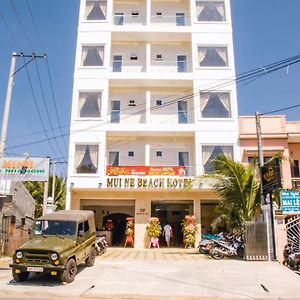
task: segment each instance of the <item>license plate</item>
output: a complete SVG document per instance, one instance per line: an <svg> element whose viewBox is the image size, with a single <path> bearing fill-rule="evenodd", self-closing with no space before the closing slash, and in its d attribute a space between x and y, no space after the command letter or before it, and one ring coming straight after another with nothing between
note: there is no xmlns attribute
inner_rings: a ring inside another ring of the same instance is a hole
<svg viewBox="0 0 300 300"><path fill-rule="evenodd" d="M30 272L43 272L43 267L27 267L27 271Z"/></svg>

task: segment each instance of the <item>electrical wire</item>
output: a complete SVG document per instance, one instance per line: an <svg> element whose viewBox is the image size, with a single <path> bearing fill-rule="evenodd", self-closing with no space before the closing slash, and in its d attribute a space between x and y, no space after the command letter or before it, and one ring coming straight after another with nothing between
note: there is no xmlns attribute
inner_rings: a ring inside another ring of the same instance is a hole
<svg viewBox="0 0 300 300"><path fill-rule="evenodd" d="M46 131L45 132L45 128L43 120L41 114L35 94L31 80L27 66L25 68L29 84L30 88L34 101L35 106L37 110L39 118L46 136L47 137L46 140L48 141L50 146L52 150L55 155L56 156L57 156L56 152L52 145L50 141L50 139ZM23 56L24 62L26 62L25 56L24 58ZM55 139L57 138L56 136Z"/></svg>
<svg viewBox="0 0 300 300"><path fill-rule="evenodd" d="M54 135L54 131L51 119L48 108L46 101L45 95L44 91L40 74L38 66L37 60L35 60L36 72L37 72L38 80L42 96L43 102L44 102L44 106L46 110L46 114L50 125L51 131ZM62 153L63 153L57 140L56 138L55 141L55 142L60 154L62 155ZM46 130L43 131L46 132Z"/></svg>
<svg viewBox="0 0 300 300"><path fill-rule="evenodd" d="M234 81L237 83L243 82L247 80L251 79L252 81L261 77L264 75L269 74L278 70L284 68L289 65L300 62L300 55L298 55L293 57L282 60L268 65L264 67L260 67L255 69L251 72L249 71L242 73L242 76L237 76ZM233 80L230 80L224 83L219 84L209 89L188 95L175 99L169 101L165 103L164 107L176 103L176 102L193 98L195 95L203 93L211 92L215 88L219 89L221 87L227 87L225 86L233 84ZM92 129L97 127L106 125L108 122L100 124L94 125L84 129L78 130L74 130L72 133L76 133ZM47 141L47 139L43 139L38 141L28 143L20 145L12 146L10 149L16 148L24 146L31 145L37 143L41 143ZM160 108L158 107L150 107L150 111ZM63 134L64 137L71 134L71 132L66 134ZM149 109L144 109L139 112L144 112ZM244 75L247 74L247 76Z"/></svg>

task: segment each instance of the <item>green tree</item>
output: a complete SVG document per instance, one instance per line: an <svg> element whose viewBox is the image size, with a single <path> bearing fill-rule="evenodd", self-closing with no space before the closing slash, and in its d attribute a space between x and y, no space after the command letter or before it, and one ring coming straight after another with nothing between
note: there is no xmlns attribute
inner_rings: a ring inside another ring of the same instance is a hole
<svg viewBox="0 0 300 300"><path fill-rule="evenodd" d="M254 219L260 211L260 184L255 169L253 165L248 165L246 166L239 162L236 162L224 155L220 155L214 160L215 170L211 173L201 176L199 180L202 178L211 178L216 180L213 187L221 198L220 202L216 208L219 215L213 222L213 227L222 226L226 226L227 229L234 230L232 229L240 230L242 229L245 221L249 221Z"/></svg>
<svg viewBox="0 0 300 300"><path fill-rule="evenodd" d="M24 184L27 189L35 200L35 216L36 218L42 215L43 206L44 188L44 182L36 181L26 181L28 182L24 182ZM56 176L55 181L55 196L54 203L57 207L56 206L56 210L61 210L65 208L66 194L66 181L63 177ZM49 179L48 191L48 195L51 195L52 192L52 188L53 176L50 176Z"/></svg>

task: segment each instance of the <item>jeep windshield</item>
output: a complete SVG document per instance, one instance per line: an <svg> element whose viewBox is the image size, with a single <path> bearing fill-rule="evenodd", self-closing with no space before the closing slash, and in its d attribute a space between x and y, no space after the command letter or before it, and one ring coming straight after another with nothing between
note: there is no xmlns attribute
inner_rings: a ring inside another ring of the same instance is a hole
<svg viewBox="0 0 300 300"><path fill-rule="evenodd" d="M76 235L76 222L72 221L57 220L37 220L34 225L33 234L36 235L41 235L45 236L49 235L68 236L72 236Z"/></svg>

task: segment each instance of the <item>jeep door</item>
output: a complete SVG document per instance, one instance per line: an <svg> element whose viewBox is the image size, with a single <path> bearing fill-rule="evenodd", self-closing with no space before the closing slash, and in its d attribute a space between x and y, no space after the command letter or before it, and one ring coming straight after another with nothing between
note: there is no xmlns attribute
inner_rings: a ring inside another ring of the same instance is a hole
<svg viewBox="0 0 300 300"><path fill-rule="evenodd" d="M84 222L80 222L78 225L77 237L76 244L77 249L76 250L76 256L77 264L81 262L82 262L85 257L84 250L84 242L85 238L84 229Z"/></svg>

